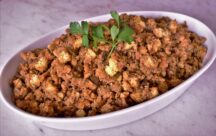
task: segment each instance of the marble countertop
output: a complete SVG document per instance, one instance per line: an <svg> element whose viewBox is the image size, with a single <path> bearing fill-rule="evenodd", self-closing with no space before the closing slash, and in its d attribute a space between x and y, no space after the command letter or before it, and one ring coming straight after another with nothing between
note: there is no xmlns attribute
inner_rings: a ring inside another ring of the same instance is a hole
<svg viewBox="0 0 216 136"><path fill-rule="evenodd" d="M107 13L111 10L125 11L140 10L158 10L178 12L192 16L202 21L207 25L216 33L216 0L195 0L191 1L187 0L153 0L149 1L145 0L100 0L70 0L21 0L0 0L0 71L5 60L22 47L26 44L36 39L40 36L64 25L71 21L78 20ZM122 126L103 130L79 132L54 130L49 128L41 127L34 125L31 121L16 115L1 102L0 113L0 136L21 136L25 135L30 136L56 136L60 135L69 136L75 135L76 136L101 136L99 135L108 136L144 136L142 135L149 136L184 136L216 136L216 83L215 85L216 77L216 62L214 62L212 66L192 85L186 93L167 107L145 118Z"/></svg>

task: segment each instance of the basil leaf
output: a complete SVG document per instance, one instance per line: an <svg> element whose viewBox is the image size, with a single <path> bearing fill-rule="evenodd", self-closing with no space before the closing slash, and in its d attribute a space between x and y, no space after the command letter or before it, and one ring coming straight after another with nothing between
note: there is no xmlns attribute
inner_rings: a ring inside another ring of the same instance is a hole
<svg viewBox="0 0 216 136"><path fill-rule="evenodd" d="M82 44L86 47L88 47L89 43L88 35L83 35L82 38Z"/></svg>
<svg viewBox="0 0 216 136"><path fill-rule="evenodd" d="M70 25L70 33L75 34L82 34L82 29L79 23L77 22L71 22Z"/></svg>
<svg viewBox="0 0 216 136"><path fill-rule="evenodd" d="M113 25L111 28L110 33L111 31L111 37L114 42L119 32L119 28L116 27L118 26Z"/></svg>
<svg viewBox="0 0 216 136"><path fill-rule="evenodd" d="M88 31L89 27L88 22L84 21L81 22L81 23L83 31L83 35L84 34L88 35Z"/></svg>
<svg viewBox="0 0 216 136"><path fill-rule="evenodd" d="M118 27L120 26L120 19L118 13L115 11L111 11L110 13L113 18L113 20L114 18L117 23Z"/></svg>
<svg viewBox="0 0 216 136"><path fill-rule="evenodd" d="M122 41L130 43L133 41L133 37L132 36L134 33L133 29L132 29L127 25L126 24L120 32L117 39L118 41Z"/></svg>

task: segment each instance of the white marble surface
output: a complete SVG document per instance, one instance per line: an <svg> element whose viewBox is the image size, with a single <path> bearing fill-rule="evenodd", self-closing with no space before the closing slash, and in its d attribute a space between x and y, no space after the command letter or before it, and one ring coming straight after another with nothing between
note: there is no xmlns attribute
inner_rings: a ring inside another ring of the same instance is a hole
<svg viewBox="0 0 216 136"><path fill-rule="evenodd" d="M175 0L153 0L149 1L139 0L109 0L105 1L95 0L76 0L72 1L68 0L17 0L0 0L0 69L2 69L2 65L8 57L28 43L40 36L68 23L73 20L83 19L89 17L100 15L108 12L111 10L125 11L136 10L161 10L172 11L186 14L194 17L202 21L206 24L216 33L216 0ZM77 136L101 136L99 135L108 136L139 136L146 135L153 136L157 135L164 136L212 136L216 135L216 74L216 61L210 68L210 69L195 82L185 94L169 106L154 114L132 123L117 127L103 130L79 132L67 131L62 131L36 126L30 121L21 117L16 115L1 103L0 112L0 136L55 136L59 135L70 136L76 135Z"/></svg>

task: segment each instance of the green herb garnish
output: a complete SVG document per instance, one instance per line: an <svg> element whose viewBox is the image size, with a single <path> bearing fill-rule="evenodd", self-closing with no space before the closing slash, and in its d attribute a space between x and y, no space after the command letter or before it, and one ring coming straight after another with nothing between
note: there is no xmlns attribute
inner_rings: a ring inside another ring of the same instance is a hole
<svg viewBox="0 0 216 136"><path fill-rule="evenodd" d="M95 47L96 49L99 42L103 42L108 43L112 45L112 47L109 53L108 57L110 56L115 49L118 43L121 42L125 42L130 43L133 41L133 37L131 36L135 33L134 32L128 25L122 23L118 14L116 11L111 11L110 13L112 17L116 22L117 26L115 25L114 25L110 28L104 25L93 26L92 29L92 35L89 35L89 26L88 22L84 21L81 22L81 26L78 22L71 22L70 25L70 33L74 34L78 34L82 35L82 42L83 46L88 47L89 45L89 40L92 40L94 49ZM104 29L108 30L110 32L111 38L113 40L106 40L104 36Z"/></svg>
<svg viewBox="0 0 216 136"><path fill-rule="evenodd" d="M86 47L90 46L89 45L89 41L88 34L89 27L88 23L89 22L83 21L82 20L81 25L77 22L71 22L70 25L70 32L73 34L78 34L82 35L82 44Z"/></svg>
<svg viewBox="0 0 216 136"><path fill-rule="evenodd" d="M71 22L70 25L70 32L73 34L82 34L82 29L79 23L77 22Z"/></svg>
<svg viewBox="0 0 216 136"><path fill-rule="evenodd" d="M124 24L123 29L120 23L121 21L119 16L117 12L115 11L111 11L111 15L116 22L118 26L118 27L114 25L112 26L110 30L111 34L112 42L112 47L108 56L109 57L112 53L116 47L116 46L118 43L123 41L124 42L131 43L133 41L133 37L131 36L135 33L134 32L128 25Z"/></svg>
<svg viewBox="0 0 216 136"><path fill-rule="evenodd" d="M104 41L105 41L105 39L103 33L103 26L101 25L96 26L92 27L92 32L93 32L92 36L94 48L96 48L99 42Z"/></svg>
<svg viewBox="0 0 216 136"><path fill-rule="evenodd" d="M120 18L117 12L115 11L111 11L110 13L113 19L115 19L115 20L117 24L119 28L120 26Z"/></svg>

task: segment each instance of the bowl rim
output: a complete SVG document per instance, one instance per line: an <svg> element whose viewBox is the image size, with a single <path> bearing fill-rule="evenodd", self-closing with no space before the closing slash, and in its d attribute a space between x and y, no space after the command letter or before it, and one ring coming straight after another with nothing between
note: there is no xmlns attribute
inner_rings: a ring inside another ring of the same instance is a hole
<svg viewBox="0 0 216 136"><path fill-rule="evenodd" d="M20 114L18 115L24 116L33 120L51 122L60 122L58 123L65 122L82 122L93 121L112 117L113 116L118 116L138 109L143 108L170 95L174 93L179 89L183 87L191 82L195 80L207 70L214 61L216 57L216 46L214 49L214 55L209 59L205 65L190 77L183 82L177 86L158 96L152 99L143 102L139 104L116 111L115 111L108 113L93 116L89 116L80 118L76 117L46 117L33 114L27 112L20 109L14 105L10 104L7 100L3 95L2 91L3 87L2 81L3 79L2 75L9 61L26 48L30 45L52 34L64 29L65 28L69 26L67 25L64 26L54 30L39 37L35 40L31 41L28 43L24 44L21 49L18 50L5 61L4 62L6 63L3 63L2 68L0 72L0 98L6 106L14 112ZM123 14L124 13L136 15L143 14L167 14L168 17L169 13L171 15L178 15L183 16L187 18L189 18L201 24L207 28L213 38L213 39L216 44L216 38L213 32L209 27L199 20L187 15L179 13L166 11L125 11L123 12L119 12L119 14ZM103 18L110 19L106 17L110 14L104 14L102 15L96 16L85 19L84 20L88 21L93 20L99 18Z"/></svg>

